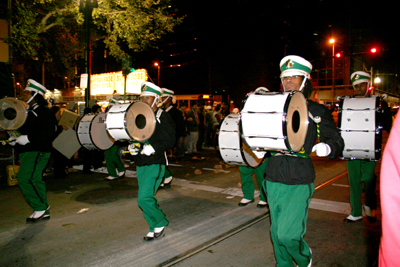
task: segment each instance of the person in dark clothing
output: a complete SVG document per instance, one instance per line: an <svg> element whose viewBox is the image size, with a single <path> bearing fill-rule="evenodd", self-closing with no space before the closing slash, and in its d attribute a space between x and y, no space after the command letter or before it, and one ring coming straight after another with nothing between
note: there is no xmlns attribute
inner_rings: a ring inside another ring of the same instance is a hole
<svg viewBox="0 0 400 267"><path fill-rule="evenodd" d="M310 200L314 191L314 185L315 173L313 164L309 154L315 151L318 156L334 159L340 155L344 147L344 143L339 131L335 126L331 113L327 108L320 104L307 100L309 116L309 122L305 141L302 149L297 153L276 152L269 158L265 172L265 180L263 186L267 195L267 201L270 207L271 229L271 238L273 243L277 266L293 266L293 260L300 267L311 266L312 262L311 250L304 238ZM285 91L301 91L306 98L311 94L312 88L309 80L312 64L300 56L287 56L282 59L280 63L282 84Z"/></svg>
<svg viewBox="0 0 400 267"><path fill-rule="evenodd" d="M53 162L54 174L54 178L58 179L62 179L66 177L66 168L68 161L68 159L61 153L56 149L52 148L52 152L51 155ZM55 115L57 121L59 120L61 111L60 107L56 106L53 106L50 108ZM57 124L57 128L53 141L63 130L63 126Z"/></svg>
<svg viewBox="0 0 400 267"><path fill-rule="evenodd" d="M49 160L52 148L52 142L56 129L57 122L54 113L47 107L47 103L43 97L47 89L39 83L29 78L27 87L23 90L23 99L28 105L27 111L28 115L26 121L18 130L21 135L18 137L10 137L10 145L15 145L19 156L20 166L18 174L18 184L27 202L34 210L33 214L26 219L26 223L34 223L40 220L50 219L49 204L48 206L45 184L42 179L43 172Z"/></svg>
<svg viewBox="0 0 400 267"><path fill-rule="evenodd" d="M163 108L171 117L175 124L175 137L176 141L174 146L171 150L174 157L176 157L178 140L184 136L186 130L185 127L185 123L182 112L174 106L173 106L172 102L174 91L162 87L163 92L162 95L162 102ZM164 180L160 187L170 187L173 177L173 172L167 164L164 178Z"/></svg>
<svg viewBox="0 0 400 267"><path fill-rule="evenodd" d="M156 119L156 126L153 134L147 141L138 145L132 144L127 148L134 157L134 161L136 164L136 168L139 188L138 193L138 206L142 209L145 218L149 226L149 232L144 238L145 242L164 236L166 227L169 223L168 218L161 209L155 195L156 192L164 178L165 168L167 161L166 152L174 146L175 142L175 126L174 122L169 114L158 107L159 102L162 94L162 89L155 85L149 82L145 82L142 86L141 100L149 105L154 111Z"/></svg>

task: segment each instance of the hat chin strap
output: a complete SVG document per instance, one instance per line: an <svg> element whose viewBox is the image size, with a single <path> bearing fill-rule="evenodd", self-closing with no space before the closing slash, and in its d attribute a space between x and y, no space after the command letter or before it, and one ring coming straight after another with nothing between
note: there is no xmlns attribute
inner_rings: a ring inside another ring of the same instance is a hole
<svg viewBox="0 0 400 267"><path fill-rule="evenodd" d="M37 95L37 92L34 92L36 93L32 96L30 98L26 103L29 104L33 98Z"/></svg>
<svg viewBox="0 0 400 267"><path fill-rule="evenodd" d="M367 95L369 91L370 83L368 80L367 84L367 88L366 91L364 95L364 97L367 96ZM355 89L355 85L353 85L353 89Z"/></svg>
<svg viewBox="0 0 400 267"><path fill-rule="evenodd" d="M159 100L159 96L155 96L154 100L151 106L152 109L155 104L156 104L157 100ZM157 105L158 107L158 104Z"/></svg>
<svg viewBox="0 0 400 267"><path fill-rule="evenodd" d="M302 91L304 88L306 82L308 78L309 77L305 76L304 77L303 81L299 89L299 91ZM283 84L283 76L281 79L282 84L284 88L285 93L286 91L286 89L284 85Z"/></svg>
<svg viewBox="0 0 400 267"><path fill-rule="evenodd" d="M169 97L166 97L164 101L161 102L161 106L162 105L170 98L172 99L172 96L167 96Z"/></svg>

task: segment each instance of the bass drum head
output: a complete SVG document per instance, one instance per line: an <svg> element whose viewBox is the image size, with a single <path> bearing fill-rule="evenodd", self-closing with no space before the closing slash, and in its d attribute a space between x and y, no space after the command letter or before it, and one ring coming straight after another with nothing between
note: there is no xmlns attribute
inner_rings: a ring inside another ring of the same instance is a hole
<svg viewBox="0 0 400 267"><path fill-rule="evenodd" d="M131 138L139 142L143 142L147 140L151 137L154 132L156 124L154 111L152 109L147 103L141 102L135 102L130 105L127 111L125 118L126 118L125 124L127 132Z"/></svg>
<svg viewBox="0 0 400 267"><path fill-rule="evenodd" d="M90 129L90 133L91 139L96 147L101 150L107 150L113 146L114 142L115 142L113 138L111 138L106 130L105 121L106 117L106 113L100 113L95 116L91 122Z"/></svg>
<svg viewBox="0 0 400 267"><path fill-rule="evenodd" d="M304 144L306 138L308 127L308 110L306 100L304 96L301 92L295 92L291 97L290 101L288 101L285 109L287 114L286 127L286 137L287 147L291 149L294 153L300 151Z"/></svg>
<svg viewBox="0 0 400 267"><path fill-rule="evenodd" d="M26 107L23 102L17 99L8 97L0 100L0 127L6 130L14 130L18 129L25 123L27 116Z"/></svg>
<svg viewBox="0 0 400 267"><path fill-rule="evenodd" d="M242 141L242 154L248 166L255 168L257 167L263 162L264 158L265 157L258 158L255 154L255 152L248 147L247 146L244 141L243 143ZM264 151L258 153L262 153L264 157L264 155L267 153Z"/></svg>

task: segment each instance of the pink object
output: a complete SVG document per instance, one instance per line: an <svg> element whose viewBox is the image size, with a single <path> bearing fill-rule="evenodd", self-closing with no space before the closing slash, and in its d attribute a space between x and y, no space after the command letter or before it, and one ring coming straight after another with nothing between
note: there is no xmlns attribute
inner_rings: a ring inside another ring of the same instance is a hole
<svg viewBox="0 0 400 267"><path fill-rule="evenodd" d="M379 255L379 267L391 267L400 266L400 194L400 118L397 118L395 121L388 139L383 155L381 166L380 192L382 215L382 234Z"/></svg>

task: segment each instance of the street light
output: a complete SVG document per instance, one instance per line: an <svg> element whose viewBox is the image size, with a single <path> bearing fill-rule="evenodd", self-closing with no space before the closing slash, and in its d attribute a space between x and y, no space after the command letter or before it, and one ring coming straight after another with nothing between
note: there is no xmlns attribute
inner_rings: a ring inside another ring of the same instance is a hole
<svg viewBox="0 0 400 267"><path fill-rule="evenodd" d="M157 61L155 64L154 62L154 67L155 65L158 69L158 81L157 79L158 83L158 86L160 86L160 65Z"/></svg>
<svg viewBox="0 0 400 267"><path fill-rule="evenodd" d="M334 95L335 79L335 62L334 64L335 56L335 39L331 38L329 41L330 44L332 44L332 106L334 103Z"/></svg>

